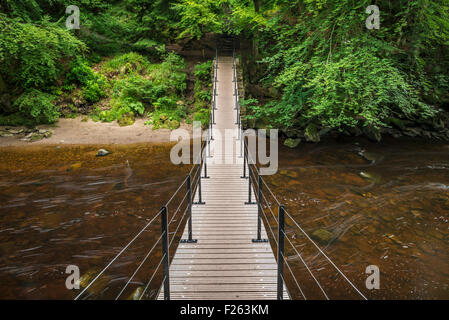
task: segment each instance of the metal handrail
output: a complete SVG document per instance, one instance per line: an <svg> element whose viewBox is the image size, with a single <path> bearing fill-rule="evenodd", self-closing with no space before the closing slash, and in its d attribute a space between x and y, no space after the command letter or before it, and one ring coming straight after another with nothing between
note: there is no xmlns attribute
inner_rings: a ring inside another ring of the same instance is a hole
<svg viewBox="0 0 449 320"><path fill-rule="evenodd" d="M268 228L272 231L267 218L263 209L264 199L278 227L278 235L276 243L278 255L277 257L278 269L277 298L283 300L283 285L284 279L283 275L284 261L286 262L288 268L298 287L300 292L305 300L305 296L298 282L286 260L284 254L285 222L285 214L306 237L343 277L349 284L363 299L367 299L360 291L322 250L298 224L285 209L284 205L278 200L271 189L260 174L257 163L249 151L248 146L247 139L244 138L243 129L241 121L241 110L239 100L238 80L236 60L236 53L234 47L233 54L233 67L234 71L233 76L236 114L240 143L241 156L243 156L243 174L242 178L248 179L248 200L245 204L257 204L258 208L257 231L257 238L252 241L258 242L265 242L269 239L261 239L261 233L262 215L265 216ZM287 236L287 242L299 257L321 290L325 298L329 299L326 293L304 260ZM264 192L266 189L279 207L277 219L274 214ZM255 202L251 199L254 192ZM245 172L248 168L248 174Z"/></svg>
<svg viewBox="0 0 449 320"><path fill-rule="evenodd" d="M164 278L163 279L164 297L165 301L170 299L169 268L169 259L170 261L169 249L176 235L185 216L186 212L189 212L188 229L189 238L185 241L190 242L197 241L192 238L192 226L191 211L193 204L200 205L206 203L202 201L201 188L201 178L207 178L206 149L208 149L210 154L210 141L213 140L212 133L213 118L214 109L216 106L216 90L218 58L218 51L215 65L214 66L214 80L213 97L211 109L211 117L209 123L209 133L206 140L202 143L200 152L198 155L199 164L193 163L192 167L187 175L170 198L158 212L120 251L74 299L78 300L94 282L98 280L104 273L130 246L160 215L161 219L161 226L162 228L161 235L147 254L116 297L118 300L134 277L149 257L159 242L162 242L162 248L163 254L157 266L139 299L143 297L160 266L163 265ZM168 221L168 207L180 192L184 185L187 185L187 190L169 222ZM187 208L185 209L172 238L169 243L169 227L174 220L180 210L187 198ZM198 191L199 202L194 203L193 200ZM201 174L203 167L205 172L204 177Z"/></svg>

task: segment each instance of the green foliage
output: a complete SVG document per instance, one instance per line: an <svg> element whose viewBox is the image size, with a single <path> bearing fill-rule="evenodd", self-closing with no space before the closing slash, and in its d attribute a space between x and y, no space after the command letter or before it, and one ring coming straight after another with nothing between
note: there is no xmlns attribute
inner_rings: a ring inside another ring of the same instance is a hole
<svg viewBox="0 0 449 320"><path fill-rule="evenodd" d="M435 108L427 102L441 101L448 77L441 70L448 70L448 45L449 19L448 7L438 0L399 1L393 4L387 0L375 2L381 9L381 30L368 30L364 23L368 16L365 12L366 6L373 4L367 0L355 2L351 1L306 0L290 2L288 6L280 6L276 14L269 18L265 28L261 30L259 40L262 47L263 62L266 70L264 81L267 86L275 86L281 93L281 98L267 103L263 106L254 105L247 108L252 111L250 117L269 119L280 128L300 127L304 128L311 122L323 127L343 129L349 127L388 127L387 119L392 117L405 118L420 122L436 114Z"/></svg>
<svg viewBox="0 0 449 320"><path fill-rule="evenodd" d="M15 101L14 105L24 117L30 118L36 123L53 123L58 120L59 114L58 109L53 103L55 96L45 93L35 89L31 89L24 93Z"/></svg>
<svg viewBox="0 0 449 320"><path fill-rule="evenodd" d="M103 72L110 73L118 73L113 70L120 70L119 78L115 81L112 90L111 110L105 110L98 112L95 117L99 120L108 122L122 119L131 115L143 115L146 110L151 110L151 122L155 128L169 127L171 128L179 126L179 122L187 115L181 102L186 86L187 76L185 72L185 64L182 58L176 55L171 53L167 55L162 63L156 64L149 63L144 57L134 53L130 53L118 56L107 62L102 68Z"/></svg>
<svg viewBox="0 0 449 320"><path fill-rule="evenodd" d="M86 61L79 57L71 62L69 71L66 75L66 83L69 84L86 85L90 81L95 80L96 77L93 70L91 69Z"/></svg>
<svg viewBox="0 0 449 320"><path fill-rule="evenodd" d="M196 121L200 121L202 126L202 127L206 127L209 125L210 115L210 110L208 109L201 109L195 113L193 120Z"/></svg>
<svg viewBox="0 0 449 320"><path fill-rule="evenodd" d="M136 72L142 74L146 73L149 63L147 59L138 53L131 52L121 55L117 56L110 60L106 62L103 66L102 71L106 73L116 72L118 71L125 74L130 73Z"/></svg>
<svg viewBox="0 0 449 320"><path fill-rule="evenodd" d="M207 62L196 64L194 68L194 76L201 81L204 82L210 83L211 79L212 65L212 61L207 61Z"/></svg>
<svg viewBox="0 0 449 320"><path fill-rule="evenodd" d="M2 62L0 65L0 73L7 82L13 85L25 88L39 88L49 86L55 82L62 75L63 71L64 61L76 56L81 52L85 50L85 45L68 31L63 29L56 25L44 20L41 26L37 26L33 24L23 23L2 16L0 20L0 59Z"/></svg>
<svg viewBox="0 0 449 320"><path fill-rule="evenodd" d="M89 80L83 88L82 91L83 98L87 101L93 103L98 102L101 98L105 98L107 95L104 88L105 88L105 83L102 81L93 80Z"/></svg>
<svg viewBox="0 0 449 320"><path fill-rule="evenodd" d="M104 110L98 113L98 119L105 122L111 122L115 120L119 120L126 116L132 115L136 114L143 115L145 109L142 103L131 99L115 98L111 100L111 110Z"/></svg>
<svg viewBox="0 0 449 320"><path fill-rule="evenodd" d="M224 13L221 9L221 4L227 1L219 0L203 0L199 1L185 0L181 0L173 5L174 9L181 17L177 27L182 30L179 37L184 37L200 39L204 33L211 32L222 33L224 26Z"/></svg>
<svg viewBox="0 0 449 320"><path fill-rule="evenodd" d="M194 78L195 76L193 101L194 107L194 112L193 121L200 121L203 127L205 127L209 124L210 114L210 104L212 97L211 79L212 65L212 61L206 61L208 62L200 63L196 64L193 70Z"/></svg>

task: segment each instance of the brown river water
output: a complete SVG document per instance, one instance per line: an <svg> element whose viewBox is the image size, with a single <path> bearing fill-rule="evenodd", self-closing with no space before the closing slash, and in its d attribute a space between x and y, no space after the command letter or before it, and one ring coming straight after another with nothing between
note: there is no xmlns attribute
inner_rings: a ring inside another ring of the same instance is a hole
<svg viewBox="0 0 449 320"><path fill-rule="evenodd" d="M318 244L369 299L449 299L449 144L414 140L388 140L376 145L365 140L342 139L314 144L302 144L295 150L280 147L279 173L265 180L293 218L309 235L319 230L330 236ZM135 144L123 146L51 146L7 147L0 150L0 299L73 299L79 291L66 289L66 265L78 265L84 280L89 280L155 215L185 177L189 167L172 165L169 160L170 145ZM98 285L92 287L84 297L114 299L161 232L158 219L101 278ZM330 299L358 299L358 295L335 270L301 234L288 218L286 234ZM307 299L324 299L323 294L295 252L286 241L286 257ZM143 288L162 257L158 248L120 298L129 298L137 288ZM380 290L367 290L365 268L374 264L380 268ZM154 298L163 277L157 272L144 298ZM293 298L302 298L287 268L284 275ZM108 157L94 157L100 147L113 151ZM274 214L278 209L268 195ZM275 228L272 218L269 223ZM269 219L270 211L265 209Z"/></svg>

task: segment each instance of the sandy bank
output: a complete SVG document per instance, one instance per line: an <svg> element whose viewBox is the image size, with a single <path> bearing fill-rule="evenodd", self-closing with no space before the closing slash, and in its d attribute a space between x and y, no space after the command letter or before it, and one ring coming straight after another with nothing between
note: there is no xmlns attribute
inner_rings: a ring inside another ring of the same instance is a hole
<svg viewBox="0 0 449 320"><path fill-rule="evenodd" d="M50 129L54 132L51 137L33 142L19 140L24 137L24 134L11 137L0 137L0 147L5 146L17 146L53 144L125 144L151 142L158 143L170 142L170 135L171 131L167 129L152 130L151 126L145 125L143 119L137 119L133 125L129 126L121 127L115 122L109 123L95 122L90 119L87 121L81 121L81 117L73 119L61 119L54 125L41 125L37 127L40 129ZM191 125L183 124L179 127L185 129L191 132ZM6 127L0 127L1 130Z"/></svg>

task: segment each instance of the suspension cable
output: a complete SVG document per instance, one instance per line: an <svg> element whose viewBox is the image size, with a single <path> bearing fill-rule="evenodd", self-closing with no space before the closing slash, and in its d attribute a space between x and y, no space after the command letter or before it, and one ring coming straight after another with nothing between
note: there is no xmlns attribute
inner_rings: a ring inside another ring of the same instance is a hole
<svg viewBox="0 0 449 320"><path fill-rule="evenodd" d="M322 292L326 299L327 300L329 300L329 298L326 293L325 291L306 263L299 252L298 252L296 248L292 243L287 235L283 231L284 236L290 244L291 245L293 249L301 260L302 262L305 266L309 273L312 277Z"/></svg>
<svg viewBox="0 0 449 320"><path fill-rule="evenodd" d="M290 266L284 254L282 254L282 256L287 266L289 271L297 286L300 292L304 299L304 300L308 300L307 299L300 286Z"/></svg>
<svg viewBox="0 0 449 320"><path fill-rule="evenodd" d="M184 202L187 197L188 193L186 192L184 196L174 213L171 219L168 224L168 226L171 225L171 224L179 211L180 208Z"/></svg>
<svg viewBox="0 0 449 320"><path fill-rule="evenodd" d="M125 290L132 280L137 273L148 258L159 242L162 238L166 231L164 231L156 242L153 246L149 251L138 267L136 269L125 285L116 297L115 300L118 300L121 295Z"/></svg>
<svg viewBox="0 0 449 320"><path fill-rule="evenodd" d="M309 236L299 225L286 210L285 212L286 214L293 222L306 237L318 250L331 264L342 276L355 290L358 294L366 300L368 299L363 294L346 276L334 263L321 249Z"/></svg>
<svg viewBox="0 0 449 320"><path fill-rule="evenodd" d="M152 275L150 279L144 289L144 290L139 298L139 300L141 300L148 288L152 280L157 272L163 261L166 255L165 253L161 258L159 263ZM165 277L164 278L165 280ZM157 296L156 297L157 299Z"/></svg>
<svg viewBox="0 0 449 320"><path fill-rule="evenodd" d="M184 212L178 224L177 228L176 228L172 238L169 244L169 248L170 247L175 237L177 232L178 232L180 226L186 214L188 208L187 207L184 211Z"/></svg>
<svg viewBox="0 0 449 320"><path fill-rule="evenodd" d="M162 208L151 220L150 222L146 224L136 236L124 247L121 250L108 264L88 285L76 296L74 300L78 300L78 299L95 281L104 273L106 269L108 269L117 258L120 257L123 252L140 236L155 219L161 214L162 210Z"/></svg>
<svg viewBox="0 0 449 320"><path fill-rule="evenodd" d="M265 210L260 211L262 212L266 222L273 237L273 239L276 244L277 247L278 245L278 241L277 241L274 233L267 217L264 211ZM284 259L298 287L301 293L305 300L307 300L302 290L299 285L298 281L292 271L284 255ZM307 269L308 267L302 259L298 252L298 254L302 261L306 266ZM311 274L312 276L321 288L321 286L312 274ZM287 240L290 241L286 235L284 232L284 236L287 237ZM324 294L327 299L327 295L323 292ZM274 215L273 215L274 218L276 222L276 219ZM311 272L309 269L309 273L311 273Z"/></svg>

